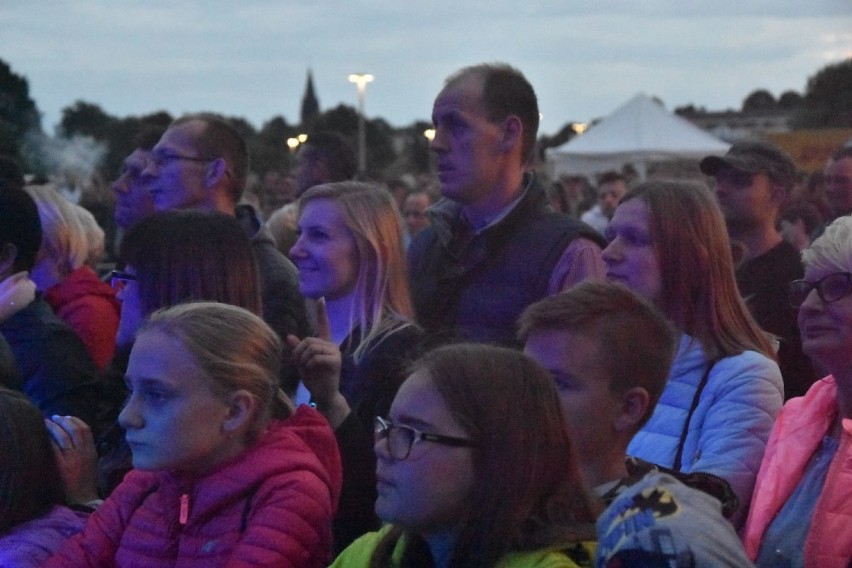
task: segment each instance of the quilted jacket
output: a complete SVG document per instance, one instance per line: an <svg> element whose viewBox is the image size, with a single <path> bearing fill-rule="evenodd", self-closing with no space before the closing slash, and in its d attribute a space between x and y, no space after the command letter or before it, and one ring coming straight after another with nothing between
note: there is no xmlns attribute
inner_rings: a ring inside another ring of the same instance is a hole
<svg viewBox="0 0 852 568"><path fill-rule="evenodd" d="M289 419L272 423L260 440L233 461L198 479L189 479L175 472L163 471L148 472L132 471L104 504L92 515L83 532L67 543L46 566L143 566L147 568L172 567L247 567L252 566L301 567L326 566L330 559L332 539L331 522L341 486L341 464L333 432L323 417L313 409L303 406Z"/></svg>
<svg viewBox="0 0 852 568"><path fill-rule="evenodd" d="M764 532L800 482L810 460L837 416L836 389L834 378L830 376L815 383L804 397L792 399L784 407L772 432L760 470L748 520L742 534L748 556L753 559L757 557ZM847 567L852 559L852 419L843 419L839 444L814 510L805 544L804 567L824 568Z"/></svg>
<svg viewBox="0 0 852 568"><path fill-rule="evenodd" d="M94 271L87 266L82 266L71 273L60 283L48 289L44 294L44 298L54 311L82 340L98 369L103 370L112 358L115 350L115 339L120 317L120 304L115 297L115 291L107 284L98 279Z"/></svg>
<svg viewBox="0 0 852 568"><path fill-rule="evenodd" d="M683 450L681 470L685 472L698 471L714 474L728 481L739 499L740 509L733 517L735 524L743 522L769 434L783 403L783 383L777 364L757 352L746 351L738 355L723 358L715 364L690 422ZM627 454L671 468L689 408L708 364L700 343L687 335L683 335L665 388L651 418L628 444Z"/></svg>

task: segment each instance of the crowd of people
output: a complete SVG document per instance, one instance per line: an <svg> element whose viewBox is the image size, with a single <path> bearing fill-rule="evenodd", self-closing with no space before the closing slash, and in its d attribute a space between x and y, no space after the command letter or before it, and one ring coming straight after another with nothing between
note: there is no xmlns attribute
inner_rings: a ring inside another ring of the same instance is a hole
<svg viewBox="0 0 852 568"><path fill-rule="evenodd" d="M389 187L357 178L354 154L345 139L333 133L312 133L297 156L295 201L264 217L243 198L250 167L246 141L227 121L209 114L192 114L140 135L114 184L117 264L99 275L106 237L90 213L45 184L28 183L13 160L0 156L0 567L164 566L509 567L664 566L848 567L852 561L852 219L852 148L840 148L814 183L805 183L788 154L765 141L736 142L723 156L708 156L695 167L708 181L637 180L630 170L603 174L585 204L577 177L546 187L531 171L539 118L535 91L520 71L502 63L463 68L448 78L433 102L433 148L440 191Z"/></svg>

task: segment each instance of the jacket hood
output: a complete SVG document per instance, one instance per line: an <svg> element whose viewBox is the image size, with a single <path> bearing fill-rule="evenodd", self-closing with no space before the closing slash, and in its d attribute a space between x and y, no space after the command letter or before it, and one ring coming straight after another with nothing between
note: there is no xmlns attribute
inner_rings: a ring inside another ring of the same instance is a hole
<svg viewBox="0 0 852 568"><path fill-rule="evenodd" d="M53 286L45 291L44 298L54 309L84 296L97 296L106 299L120 309L120 305L115 297L115 291L106 283L100 280L94 271L89 266L82 266L71 273L60 283Z"/></svg>

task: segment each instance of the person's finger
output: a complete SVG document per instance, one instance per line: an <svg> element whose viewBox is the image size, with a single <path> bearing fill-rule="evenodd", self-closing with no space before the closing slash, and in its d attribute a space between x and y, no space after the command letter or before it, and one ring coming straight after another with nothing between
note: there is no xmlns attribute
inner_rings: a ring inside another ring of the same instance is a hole
<svg viewBox="0 0 852 568"><path fill-rule="evenodd" d="M330 328L327 311L325 298L323 297L316 302L316 310L318 330L318 337L329 342L331 339Z"/></svg>
<svg viewBox="0 0 852 568"><path fill-rule="evenodd" d="M301 341L298 337L292 334L288 334L286 337L286 341L290 348L294 350L298 347Z"/></svg>
<svg viewBox="0 0 852 568"><path fill-rule="evenodd" d="M49 432L54 443L60 450L64 451L69 450L74 448L74 443L72 438L62 425L57 422L58 416L54 416L50 419L46 419L45 424Z"/></svg>
<svg viewBox="0 0 852 568"><path fill-rule="evenodd" d="M71 439L73 446L79 449L87 449L94 446L94 442L90 427L80 418L73 416L58 416L53 418L59 425L63 427Z"/></svg>

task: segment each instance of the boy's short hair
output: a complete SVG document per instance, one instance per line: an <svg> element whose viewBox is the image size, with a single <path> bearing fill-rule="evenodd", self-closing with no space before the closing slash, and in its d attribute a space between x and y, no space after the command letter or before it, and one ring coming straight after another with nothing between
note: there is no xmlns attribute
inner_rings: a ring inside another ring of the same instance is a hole
<svg viewBox="0 0 852 568"><path fill-rule="evenodd" d="M519 339L524 343L532 334L544 331L566 331L579 334L599 342L600 363L610 378L609 389L614 393L622 393L633 387L643 387L650 395L648 419L666 383L676 349L677 335L674 327L657 308L622 284L601 282L584 282L567 291L543 299L527 307L519 319Z"/></svg>

